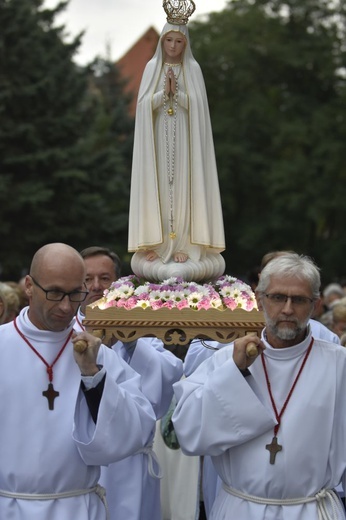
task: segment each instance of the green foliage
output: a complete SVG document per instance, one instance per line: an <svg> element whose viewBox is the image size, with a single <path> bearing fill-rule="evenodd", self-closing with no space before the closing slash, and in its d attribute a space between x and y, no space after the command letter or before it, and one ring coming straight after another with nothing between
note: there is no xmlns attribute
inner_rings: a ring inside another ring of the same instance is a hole
<svg viewBox="0 0 346 520"><path fill-rule="evenodd" d="M321 0L233 0L221 13L212 13L208 20L197 21L189 27L194 54L204 73L207 88L214 133L227 239L226 259L228 272L242 274L258 263L265 252L277 249L291 249L313 256L322 268L326 281L345 274L343 254L346 240L343 229L346 213L344 202L346 194L345 101L345 31L346 12L344 2L332 2Z"/></svg>
<svg viewBox="0 0 346 520"><path fill-rule="evenodd" d="M1 60L0 83L0 238L2 246L0 253L0 265L3 271L2 277L19 277L22 269L28 267L33 252L44 243L58 241L68 242L78 249L94 244L107 245L119 250L118 241L122 243L122 249L126 251L130 161L129 150L132 146L133 123L126 114L127 99L123 97L115 72L107 67L97 79L92 68L80 68L75 65L73 58L80 45L82 34L69 43L64 42L64 28L56 26L54 22L56 15L67 6L64 1L54 9L44 9L42 0L7 0L0 5L0 52Z"/></svg>

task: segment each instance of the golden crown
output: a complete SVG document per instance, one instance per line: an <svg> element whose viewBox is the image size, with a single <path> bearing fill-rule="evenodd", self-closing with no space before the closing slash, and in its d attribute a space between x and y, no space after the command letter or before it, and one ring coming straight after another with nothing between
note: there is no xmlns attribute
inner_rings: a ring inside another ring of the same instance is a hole
<svg viewBox="0 0 346 520"><path fill-rule="evenodd" d="M163 0L163 7L167 15L167 22L176 25L186 25L190 16L192 15L196 8L195 3L191 0Z"/></svg>

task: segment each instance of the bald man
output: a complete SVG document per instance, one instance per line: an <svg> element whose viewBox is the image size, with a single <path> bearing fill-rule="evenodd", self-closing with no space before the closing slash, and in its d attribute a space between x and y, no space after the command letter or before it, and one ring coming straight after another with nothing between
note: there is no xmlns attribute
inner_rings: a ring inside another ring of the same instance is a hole
<svg viewBox="0 0 346 520"><path fill-rule="evenodd" d="M1 385L0 412L2 419L0 434L0 518L47 520L60 520L67 517L76 520L96 520L107 519L103 490L98 484L100 467L124 458L146 446L155 422L155 415L149 402L140 390L140 378L114 351L101 344L100 340L84 332L77 335L73 332L74 317L80 304L86 297L84 260L76 250L66 244L56 243L43 246L34 256L25 283L29 304L13 322L0 327L0 377ZM80 338L84 340L87 347L84 352L76 352L74 345Z"/></svg>

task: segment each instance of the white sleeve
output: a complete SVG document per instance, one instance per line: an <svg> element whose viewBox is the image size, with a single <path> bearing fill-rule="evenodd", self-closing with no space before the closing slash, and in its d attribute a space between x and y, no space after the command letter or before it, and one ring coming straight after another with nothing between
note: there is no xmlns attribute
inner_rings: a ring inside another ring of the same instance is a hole
<svg viewBox="0 0 346 520"><path fill-rule="evenodd" d="M79 391L76 404L73 432L73 436L80 454L85 463L89 465L106 465L131 455L146 446L155 427L156 419L152 406L141 390L140 376L113 350L101 345L98 361L106 369L106 376L96 424L94 423L82 390Z"/></svg>
<svg viewBox="0 0 346 520"><path fill-rule="evenodd" d="M171 402L173 395L173 384L181 379L183 372L183 366L182 361L164 347L163 343L159 340L155 338L140 338L137 342L136 347L131 359L130 366L141 375L142 390L153 406L157 419L161 418L167 411Z"/></svg>
<svg viewBox="0 0 346 520"><path fill-rule="evenodd" d="M174 391L178 402L172 419L181 446L184 452L191 455L219 455L231 447L241 444L260 435L273 428L276 423L275 417L272 410L263 403L262 397L252 376L244 377L235 364L233 360L231 347L226 347L214 354L210 359L206 361L190 376L174 385Z"/></svg>

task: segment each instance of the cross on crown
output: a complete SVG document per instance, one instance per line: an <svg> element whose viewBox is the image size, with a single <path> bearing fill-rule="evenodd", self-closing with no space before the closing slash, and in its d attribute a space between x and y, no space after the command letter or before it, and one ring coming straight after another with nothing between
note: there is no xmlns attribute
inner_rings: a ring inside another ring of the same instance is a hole
<svg viewBox="0 0 346 520"><path fill-rule="evenodd" d="M189 18L195 10L196 6L193 0L163 0L163 7L167 15L167 22L176 25L187 25Z"/></svg>

